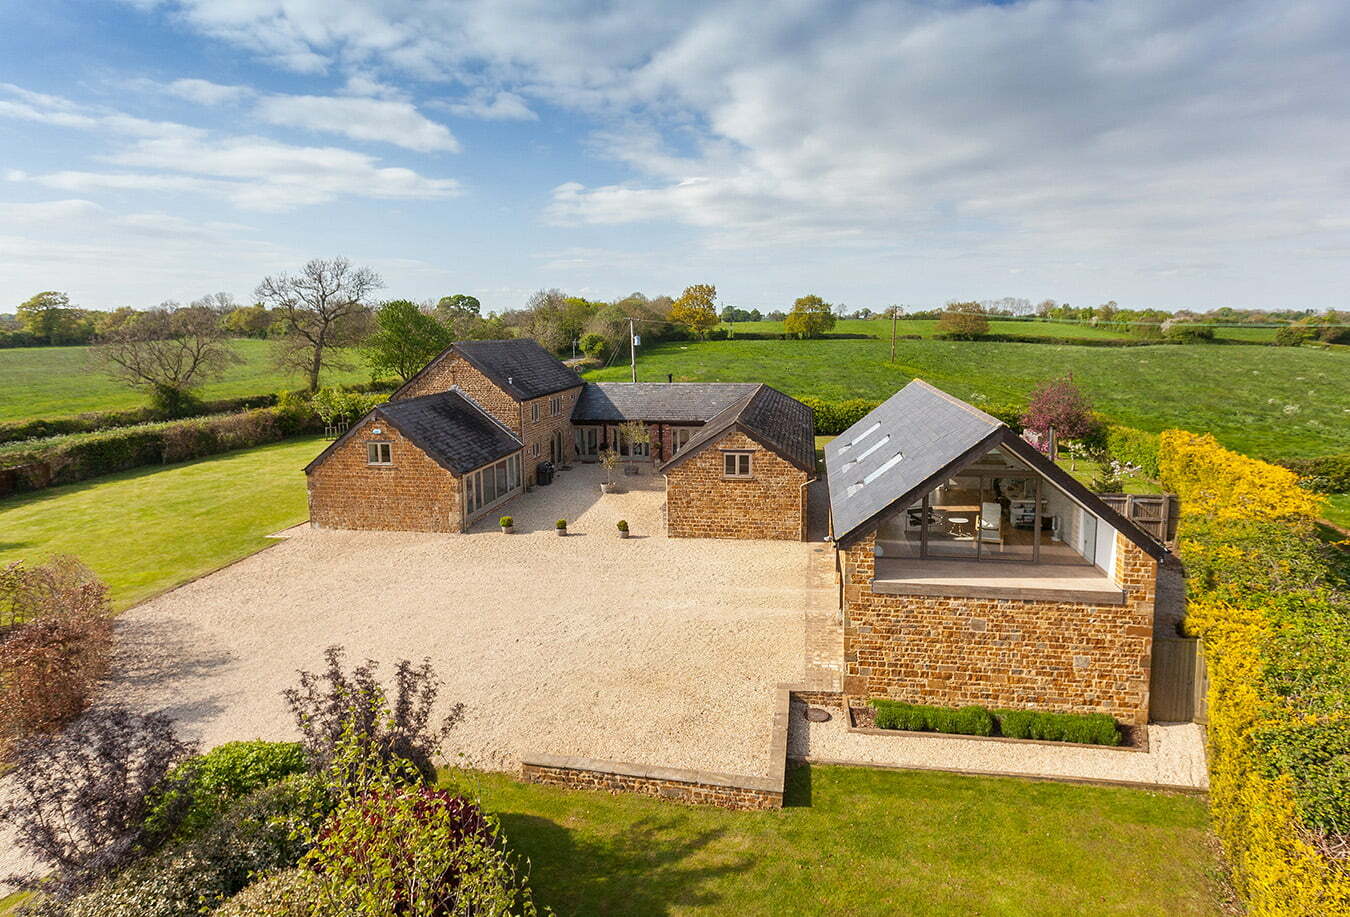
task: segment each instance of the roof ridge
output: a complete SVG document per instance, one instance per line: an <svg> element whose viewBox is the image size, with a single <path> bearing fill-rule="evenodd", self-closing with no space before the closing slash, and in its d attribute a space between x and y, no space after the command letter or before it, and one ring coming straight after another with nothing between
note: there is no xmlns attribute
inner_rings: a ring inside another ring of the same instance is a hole
<svg viewBox="0 0 1350 917"><path fill-rule="evenodd" d="M911 380L910 385L918 384L925 389L939 396L950 403L982 419L990 421L992 426L1007 426L1004 422L979 409L959 398L933 385L920 377L916 377Z"/></svg>

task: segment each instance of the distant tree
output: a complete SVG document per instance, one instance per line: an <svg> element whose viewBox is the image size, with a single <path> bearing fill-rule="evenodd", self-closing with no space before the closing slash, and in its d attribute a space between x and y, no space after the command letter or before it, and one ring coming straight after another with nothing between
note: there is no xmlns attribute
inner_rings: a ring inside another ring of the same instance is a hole
<svg viewBox="0 0 1350 917"><path fill-rule="evenodd" d="M770 321L785 321L786 317L786 313L780 310L772 310L764 317Z"/></svg>
<svg viewBox="0 0 1350 917"><path fill-rule="evenodd" d="M1047 317L1051 315L1057 307L1056 301L1052 299L1046 299L1039 303L1035 309L1036 314L1043 317Z"/></svg>
<svg viewBox="0 0 1350 917"><path fill-rule="evenodd" d="M937 320L936 331L939 335L949 339L960 340L974 340L989 332L989 324L980 304L976 302L955 302L947 305Z"/></svg>
<svg viewBox="0 0 1350 917"><path fill-rule="evenodd" d="M63 292L46 291L37 294L18 306L16 311L17 319L21 326L41 344L56 345L87 344L94 332L94 324L87 311L70 306L68 295Z"/></svg>
<svg viewBox="0 0 1350 917"><path fill-rule="evenodd" d="M343 366L338 348L355 344L364 336L370 311L369 300L374 291L384 286L381 277L369 268L354 268L345 257L313 259L295 276L284 274L266 277L254 292L258 299L275 310L281 322L282 335L277 360L285 367L304 372L310 392L318 389L322 369Z"/></svg>
<svg viewBox="0 0 1350 917"><path fill-rule="evenodd" d="M404 383L455 341L454 337L446 326L421 310L417 304L407 300L392 300L381 305L375 315L374 331L366 339L361 348L364 357L374 373L381 375L394 374Z"/></svg>
<svg viewBox="0 0 1350 917"><path fill-rule="evenodd" d="M1087 398L1074 382L1071 374L1062 378L1042 382L1032 391L1026 412L1021 417L1023 428L1037 433L1044 443L1052 427L1060 440L1077 440L1092 436L1098 430L1099 425Z"/></svg>
<svg viewBox="0 0 1350 917"><path fill-rule="evenodd" d="M1290 324L1282 327L1277 330L1274 337L1274 345L1279 346L1299 346L1307 340L1310 335L1307 328L1296 324Z"/></svg>
<svg viewBox="0 0 1350 917"><path fill-rule="evenodd" d="M229 333L241 336L256 337L265 337L273 322L273 317L267 308L261 304L238 307L229 312L224 319L224 327Z"/></svg>
<svg viewBox="0 0 1350 917"><path fill-rule="evenodd" d="M434 307L432 313L449 331L454 340L463 340L477 338L483 322L481 314L481 304L477 298L466 294L455 294L450 296L441 297Z"/></svg>
<svg viewBox="0 0 1350 917"><path fill-rule="evenodd" d="M129 314L106 330L94 350L95 357L101 361L110 375L130 386L148 392L155 407L172 417L190 413L197 403L191 392L203 383L219 376L231 365L243 362L231 345L222 324L223 314L212 308L199 305L182 306L166 303L156 308Z"/></svg>
<svg viewBox="0 0 1350 917"><path fill-rule="evenodd" d="M709 284L696 284L686 288L672 306L670 316L672 321L685 325L698 336L703 337L720 322L715 308L716 286Z"/></svg>
<svg viewBox="0 0 1350 917"><path fill-rule="evenodd" d="M816 295L809 294L795 300L794 304L785 321L785 332L797 335L802 338L814 338L819 337L834 327L836 320L831 305Z"/></svg>
<svg viewBox="0 0 1350 917"><path fill-rule="evenodd" d="M610 349L609 343L604 335L593 332L589 332L581 336L579 346L584 355L592 359L602 359Z"/></svg>

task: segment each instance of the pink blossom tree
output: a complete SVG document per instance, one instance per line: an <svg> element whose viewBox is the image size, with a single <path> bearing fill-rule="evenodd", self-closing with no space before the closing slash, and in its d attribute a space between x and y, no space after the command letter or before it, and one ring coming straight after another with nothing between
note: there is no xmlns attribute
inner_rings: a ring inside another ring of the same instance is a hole
<svg viewBox="0 0 1350 917"><path fill-rule="evenodd" d="M1087 398L1074 382L1071 374L1063 378L1044 381L1035 388L1026 411L1021 418L1024 429L1037 434L1039 448L1048 452L1049 435L1052 427L1058 440L1080 440L1091 436L1098 431L1099 425Z"/></svg>

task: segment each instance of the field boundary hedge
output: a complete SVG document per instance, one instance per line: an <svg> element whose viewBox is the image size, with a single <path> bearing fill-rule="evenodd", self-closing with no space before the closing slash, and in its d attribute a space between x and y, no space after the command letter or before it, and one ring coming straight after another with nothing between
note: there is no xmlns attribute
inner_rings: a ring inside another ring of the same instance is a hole
<svg viewBox="0 0 1350 917"><path fill-rule="evenodd" d="M817 436L834 436L842 433L880 405L881 401L857 398L840 401L829 401L812 396L802 396L797 399L813 411ZM975 406L1007 424L1016 432L1022 432L1021 417L1026 406L1000 403L976 402Z"/></svg>
<svg viewBox="0 0 1350 917"><path fill-rule="evenodd" d="M121 427L222 414L274 406L283 393L264 393L255 395L204 402L199 410L183 417L173 418L149 407L144 407L115 411L90 412L60 417L0 422L0 444L65 435L94 432ZM391 392L398 386L395 382L380 381L372 383L357 383L338 386L343 391L361 393Z"/></svg>
<svg viewBox="0 0 1350 917"><path fill-rule="evenodd" d="M1211 437L1169 429L1158 438L1161 482L1181 497L1180 554L1188 576L1187 630L1204 637L1210 678L1208 734L1211 808L1216 830L1232 867L1234 883L1252 913L1277 917L1350 915L1350 861L1344 855L1350 835L1350 601L1325 549L1313 536L1313 521L1320 512L1322 500L1299 486L1295 472L1225 450Z"/></svg>

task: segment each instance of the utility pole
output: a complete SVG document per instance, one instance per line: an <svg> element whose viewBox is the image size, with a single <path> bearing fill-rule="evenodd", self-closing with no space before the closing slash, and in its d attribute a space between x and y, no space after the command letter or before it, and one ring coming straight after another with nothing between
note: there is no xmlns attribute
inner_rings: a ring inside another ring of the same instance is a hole
<svg viewBox="0 0 1350 917"><path fill-rule="evenodd" d="M629 320L630 328L630 354L631 376L631 381L637 383L636 358L636 339L635 332L634 321L631 317Z"/></svg>
<svg viewBox="0 0 1350 917"><path fill-rule="evenodd" d="M893 304L891 308L892 320L892 328L890 352L890 361L893 365L895 361L896 335L896 330L898 311L898 306Z"/></svg>

